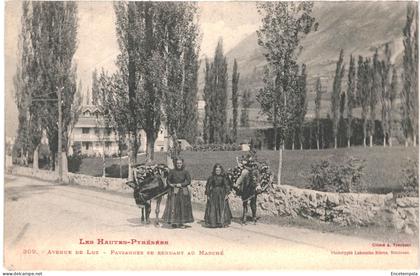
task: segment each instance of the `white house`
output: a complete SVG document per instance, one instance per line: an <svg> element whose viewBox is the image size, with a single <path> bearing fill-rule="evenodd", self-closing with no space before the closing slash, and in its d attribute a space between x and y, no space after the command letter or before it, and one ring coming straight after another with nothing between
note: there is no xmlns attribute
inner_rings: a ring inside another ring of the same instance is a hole
<svg viewBox="0 0 420 276"><path fill-rule="evenodd" d="M98 108L93 105L84 105L78 120L73 129L71 137L71 145L80 144L81 148L80 147L81 154L85 154L91 156L101 156L104 154L109 156L111 155L118 154L118 138L115 132L111 129L106 127L105 125L103 116L99 112ZM166 128L162 125L155 142L155 152L167 151L167 147L165 141L165 137L167 134ZM140 132L140 140L141 142L139 150L141 152L145 152L147 143L146 134L142 129ZM72 154L71 149L70 150L70 154Z"/></svg>

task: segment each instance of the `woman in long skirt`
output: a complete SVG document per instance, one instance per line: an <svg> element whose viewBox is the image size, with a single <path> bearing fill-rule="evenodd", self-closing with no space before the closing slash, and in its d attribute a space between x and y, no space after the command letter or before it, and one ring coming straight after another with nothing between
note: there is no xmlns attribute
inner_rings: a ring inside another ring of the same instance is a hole
<svg viewBox="0 0 420 276"><path fill-rule="evenodd" d="M162 219L173 227L185 228L184 223L190 223L194 221L192 210L191 197L190 192L188 187L191 183L191 178L189 172L185 170L184 165L184 161L181 159L177 159L175 162L175 169L171 170L168 175L167 180L167 184L171 187L168 195L164 213Z"/></svg>
<svg viewBox="0 0 420 276"><path fill-rule="evenodd" d="M227 196L230 191L230 187L228 179L224 173L223 168L220 164L215 164L213 168L212 174L207 181L205 194L207 195L207 201L204 220L207 227L225 227L229 225L231 221L232 216L228 201Z"/></svg>

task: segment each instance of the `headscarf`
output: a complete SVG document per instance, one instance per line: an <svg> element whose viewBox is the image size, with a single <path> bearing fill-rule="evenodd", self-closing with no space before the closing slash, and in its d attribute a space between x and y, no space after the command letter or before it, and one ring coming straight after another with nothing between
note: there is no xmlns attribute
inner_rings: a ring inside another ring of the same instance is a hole
<svg viewBox="0 0 420 276"><path fill-rule="evenodd" d="M216 163L213 167L212 175L215 176L216 176L216 168L220 168L221 170L220 176L221 174L221 176L224 175L224 170L223 166L219 163Z"/></svg>
<svg viewBox="0 0 420 276"><path fill-rule="evenodd" d="M175 158L173 162L174 162L174 169L177 170L184 170L185 166L185 164L184 159L183 159L179 157L177 158ZM177 165L177 163L180 159L182 162L182 167L179 169Z"/></svg>

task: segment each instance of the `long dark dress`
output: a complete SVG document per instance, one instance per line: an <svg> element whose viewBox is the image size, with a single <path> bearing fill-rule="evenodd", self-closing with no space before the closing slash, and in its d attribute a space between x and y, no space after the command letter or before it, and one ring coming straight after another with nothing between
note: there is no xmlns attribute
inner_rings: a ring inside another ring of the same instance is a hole
<svg viewBox="0 0 420 276"><path fill-rule="evenodd" d="M169 172L167 179L167 184L181 184L182 188L175 187L170 189L168 195L166 204L162 219L169 224L180 224L193 222L194 220L192 212L191 197L188 187L191 183L191 179L189 174L187 170L181 169L174 169Z"/></svg>
<svg viewBox="0 0 420 276"><path fill-rule="evenodd" d="M229 225L231 221L232 216L228 200L224 198L230 190L230 186L228 180L225 176L219 175L213 175L208 178L206 186L206 195L208 195L204 219L207 227L221 227Z"/></svg>

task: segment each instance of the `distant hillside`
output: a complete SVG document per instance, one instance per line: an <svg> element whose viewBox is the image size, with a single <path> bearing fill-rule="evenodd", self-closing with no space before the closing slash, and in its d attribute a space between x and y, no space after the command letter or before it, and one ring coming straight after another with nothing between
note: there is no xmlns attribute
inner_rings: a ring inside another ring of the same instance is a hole
<svg viewBox="0 0 420 276"><path fill-rule="evenodd" d="M403 48L402 39L402 29L405 23L406 3L400 2L316 2L313 14L319 24L318 31L307 36L302 43L303 49L299 56L299 63L306 63L308 71L308 116L312 116L314 109L314 81L319 76L322 80L323 88L328 92L323 95L322 106L322 112L325 116L329 109L329 94L331 90L335 67L339 52L342 47L345 52L346 70L350 54L368 56L372 56L374 49L390 42L393 55L392 60L401 65ZM262 85L262 69L266 62L262 54L262 49L257 43L257 34L253 33L239 43L226 54L229 62L229 79L232 71L233 59L237 58L240 75L240 91L251 89L254 99ZM255 100L251 114L251 119L254 125L260 125L265 120L263 116L258 116L259 106ZM204 87L203 76L204 61L200 71L200 93ZM342 81L346 82L347 75ZM347 86L343 82L344 89Z"/></svg>

